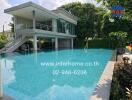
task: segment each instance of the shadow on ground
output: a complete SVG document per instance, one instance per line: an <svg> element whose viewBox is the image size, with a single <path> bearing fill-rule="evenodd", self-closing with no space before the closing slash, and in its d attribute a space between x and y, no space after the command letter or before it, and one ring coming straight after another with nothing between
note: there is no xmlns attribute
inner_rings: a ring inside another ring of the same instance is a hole
<svg viewBox="0 0 132 100"><path fill-rule="evenodd" d="M104 80L105 82L106 83L99 84L97 85L93 93L93 97L94 95L95 97L99 99L97 100L109 100L110 93L111 81L109 78L108 80ZM92 99L91 98L91 100L92 100ZM95 99L94 98L94 100L95 100Z"/></svg>

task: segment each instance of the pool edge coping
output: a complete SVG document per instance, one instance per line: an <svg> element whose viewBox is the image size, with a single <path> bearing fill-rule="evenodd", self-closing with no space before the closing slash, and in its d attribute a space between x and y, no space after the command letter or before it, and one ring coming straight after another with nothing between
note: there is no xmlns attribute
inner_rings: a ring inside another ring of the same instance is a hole
<svg viewBox="0 0 132 100"><path fill-rule="evenodd" d="M90 100L109 100L110 94L111 85L113 73L115 61L108 61L108 62L99 80L96 86L96 87L93 92L90 98Z"/></svg>

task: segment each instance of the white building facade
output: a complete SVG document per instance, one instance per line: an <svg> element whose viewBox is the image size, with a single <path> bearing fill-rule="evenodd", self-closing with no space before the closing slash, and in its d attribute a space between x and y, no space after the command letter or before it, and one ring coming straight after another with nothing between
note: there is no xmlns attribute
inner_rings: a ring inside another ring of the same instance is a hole
<svg viewBox="0 0 132 100"><path fill-rule="evenodd" d="M30 38L32 37L34 44L34 50L37 50L37 41L38 37L50 38L54 39L55 44L55 48L56 50L63 45L73 48L73 45L74 39L76 36L75 28L76 28L78 18L70 13L60 8L56 10L51 11L36 4L31 2L28 2L14 7L8 8L10 9L5 9L5 13L13 15L14 19L14 26L15 38L22 41L28 38L29 36Z"/></svg>

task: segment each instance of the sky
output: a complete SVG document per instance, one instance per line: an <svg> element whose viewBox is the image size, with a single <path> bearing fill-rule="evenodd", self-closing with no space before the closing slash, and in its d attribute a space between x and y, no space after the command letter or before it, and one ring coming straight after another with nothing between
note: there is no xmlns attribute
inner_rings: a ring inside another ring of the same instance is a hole
<svg viewBox="0 0 132 100"><path fill-rule="evenodd" d="M31 1L40 5L50 10L55 9L58 7L60 7L62 5L73 2L89 3L92 3L96 5L96 4L95 0L0 0L0 32L3 31L3 26L3 24L5 28L4 29L6 30L10 30L10 26L8 25L11 21L11 17L13 16L4 13L4 9L10 8L10 7L18 5L26 2Z"/></svg>

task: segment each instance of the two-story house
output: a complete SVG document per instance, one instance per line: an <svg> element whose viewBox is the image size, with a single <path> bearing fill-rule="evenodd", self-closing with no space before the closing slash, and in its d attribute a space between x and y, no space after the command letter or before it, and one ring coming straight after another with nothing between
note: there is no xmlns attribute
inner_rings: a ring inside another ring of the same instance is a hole
<svg viewBox="0 0 132 100"><path fill-rule="evenodd" d="M13 45L14 47L9 48L8 52L12 52L14 50L27 40L28 38L29 37L33 39L34 49L35 50L37 50L37 40L39 37L50 38L54 39L55 45L55 49L58 50L59 46L65 45L65 46L73 48L73 41L76 36L75 30L77 23L78 18L67 11L63 9L59 8L55 10L52 11L48 10L45 8L32 2L26 2L28 3L20 4L20 5L9 8L4 11L5 13L13 15L14 19L14 26L15 38L17 42Z"/></svg>

